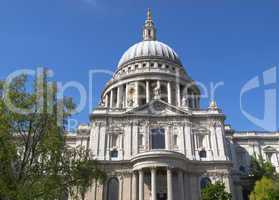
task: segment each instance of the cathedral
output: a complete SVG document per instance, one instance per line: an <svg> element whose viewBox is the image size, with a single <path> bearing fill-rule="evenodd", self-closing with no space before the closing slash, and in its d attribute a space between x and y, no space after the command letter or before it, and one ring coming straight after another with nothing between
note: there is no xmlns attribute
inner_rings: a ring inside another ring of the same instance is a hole
<svg viewBox="0 0 279 200"><path fill-rule="evenodd" d="M166 44L157 40L157 32L149 9L143 28L142 41L132 46L124 53L119 62L112 78L107 82L101 95L100 104L91 112L89 125L80 125L76 134L68 136L68 143L73 147L83 146L90 149L92 156L107 173L107 179L104 183L94 182L86 195L86 200L200 200L201 189L214 182L221 181L225 184L226 190L232 194L234 200L245 200L250 189L247 185L247 179L249 171L249 163L252 155L261 155L272 163L278 172L279 168L279 132L268 133L262 132L238 132L225 123L225 115L214 101L210 102L208 108L200 108L200 91L194 80L188 75L177 53Z"/></svg>

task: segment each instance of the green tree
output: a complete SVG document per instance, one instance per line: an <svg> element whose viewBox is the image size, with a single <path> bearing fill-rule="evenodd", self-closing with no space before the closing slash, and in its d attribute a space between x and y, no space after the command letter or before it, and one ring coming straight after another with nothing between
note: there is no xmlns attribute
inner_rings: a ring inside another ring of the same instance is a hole
<svg viewBox="0 0 279 200"><path fill-rule="evenodd" d="M66 133L65 128L67 124L67 119L75 107L71 98L62 97L58 99L56 84L52 83L47 80L47 71L45 71L34 80L34 85L30 86L30 82L25 75L18 76L9 83L5 81L0 82L0 185L0 200L59 200L64 198L65 194L70 194L72 198L79 199L84 199L84 195L94 179L102 181L105 177L105 173L97 167L97 162L91 159L89 150L83 148L75 149L71 149L66 146Z"/></svg>
<svg viewBox="0 0 279 200"><path fill-rule="evenodd" d="M253 191L251 192L249 196L250 200L277 200L279 195L278 175L276 171L271 162L264 160L262 156L261 155L257 157L254 155L251 160L250 171L250 179L251 177Z"/></svg>
<svg viewBox="0 0 279 200"><path fill-rule="evenodd" d="M257 157L254 155L251 160L250 169L250 174L253 178L253 184L254 186L255 182L261 179L265 176L271 178L272 178L277 175L275 169L271 163L272 162L266 161L265 161L261 155Z"/></svg>
<svg viewBox="0 0 279 200"><path fill-rule="evenodd" d="M279 191L278 182L275 181L270 178L264 176L262 179L256 182L254 189L251 193L249 197L250 200L279 200Z"/></svg>
<svg viewBox="0 0 279 200"><path fill-rule="evenodd" d="M210 184L206 187L203 190L202 188L201 200L231 200L232 198L231 194L227 192L226 192L224 183L220 182L222 181L218 181L214 184Z"/></svg>

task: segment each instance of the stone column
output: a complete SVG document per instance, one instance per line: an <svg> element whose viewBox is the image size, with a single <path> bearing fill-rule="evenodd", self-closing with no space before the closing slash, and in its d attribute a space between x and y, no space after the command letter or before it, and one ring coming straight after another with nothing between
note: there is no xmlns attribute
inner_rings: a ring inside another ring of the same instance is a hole
<svg viewBox="0 0 279 200"><path fill-rule="evenodd" d="M157 196L156 181L156 168L152 168L151 171L151 193L152 197L151 200L157 200Z"/></svg>
<svg viewBox="0 0 279 200"><path fill-rule="evenodd" d="M213 157L214 160L218 160L219 156L219 150L217 138L216 133L216 129L215 131L214 125L211 125L209 128L210 132L211 140L212 147Z"/></svg>
<svg viewBox="0 0 279 200"><path fill-rule="evenodd" d="M181 98L180 89L180 85L178 82L176 86L177 94L177 106L179 106L180 108L181 104Z"/></svg>
<svg viewBox="0 0 279 200"><path fill-rule="evenodd" d="M191 161L193 158L193 144L191 129L189 124L186 124L184 128L185 133L186 149L186 153L187 159L188 157Z"/></svg>
<svg viewBox="0 0 279 200"><path fill-rule="evenodd" d="M191 191L190 193L191 189L191 185L189 183L189 177L187 173L184 173L184 191L185 199L187 200L191 199Z"/></svg>
<svg viewBox="0 0 279 200"><path fill-rule="evenodd" d="M146 81L146 103L149 103L150 99L150 90L149 81Z"/></svg>
<svg viewBox="0 0 279 200"><path fill-rule="evenodd" d="M132 178L132 200L137 200L137 174L134 172L133 171Z"/></svg>
<svg viewBox="0 0 279 200"><path fill-rule="evenodd" d="M95 179L94 178L92 184L92 188L93 192L92 190L93 195L92 196L92 200L96 200L96 194L97 184L97 180Z"/></svg>
<svg viewBox="0 0 279 200"><path fill-rule="evenodd" d="M222 127L223 125L220 121L216 126L215 132L217 137L218 146L220 151L220 158L218 159L222 160L226 160L227 159L226 155L226 151L224 137L224 129ZM250 157L248 154L248 159L250 159ZM252 155L251 153L250 155Z"/></svg>
<svg viewBox="0 0 279 200"><path fill-rule="evenodd" d="M172 173L171 169L168 168L167 171L167 192L168 200L173 200L173 190L172 186L173 188L172 177Z"/></svg>
<svg viewBox="0 0 279 200"><path fill-rule="evenodd" d="M113 89L111 89L110 94L110 108L114 107L113 106L113 103L114 93Z"/></svg>
<svg viewBox="0 0 279 200"><path fill-rule="evenodd" d="M183 171L181 170L179 170L178 175L178 181L179 191L180 199L183 200L185 199L184 188Z"/></svg>
<svg viewBox="0 0 279 200"><path fill-rule="evenodd" d="M109 96L110 95L106 94L105 99L105 107L108 107L109 105Z"/></svg>
<svg viewBox="0 0 279 200"><path fill-rule="evenodd" d="M195 103L196 106L194 107L199 108L199 99L197 95L196 95L195 99L196 105Z"/></svg>
<svg viewBox="0 0 279 200"><path fill-rule="evenodd" d="M170 150L171 148L171 143L170 139L171 137L171 126L168 126L166 130L167 130L165 133L165 146L167 150Z"/></svg>
<svg viewBox="0 0 279 200"><path fill-rule="evenodd" d="M235 195L234 195L236 200L243 200L242 192L243 193L242 187L243 186L239 185L234 186L236 187Z"/></svg>
<svg viewBox="0 0 279 200"><path fill-rule="evenodd" d="M119 200L122 200L123 194L123 177L120 177L118 178L119 182L119 195L118 193Z"/></svg>
<svg viewBox="0 0 279 200"><path fill-rule="evenodd" d="M185 131L185 125L184 125L180 127L180 132L181 130L180 134L182 135L182 151L184 155L186 155L187 158L186 144Z"/></svg>
<svg viewBox="0 0 279 200"><path fill-rule="evenodd" d="M138 127L138 123L133 123L132 138L133 136L132 141L132 151L133 149L132 155L138 154L139 150L138 139L138 133L139 135L138 131L139 131Z"/></svg>
<svg viewBox="0 0 279 200"><path fill-rule="evenodd" d="M137 80L135 83L135 106L138 106L139 104L139 83Z"/></svg>
<svg viewBox="0 0 279 200"><path fill-rule="evenodd" d="M119 134L118 137L120 141L119 143L120 143L119 153L118 156L120 160L122 160L124 156L124 135L123 134Z"/></svg>
<svg viewBox="0 0 279 200"><path fill-rule="evenodd" d="M276 161L277 161L276 165L278 166L279 163L278 152L274 155L276 155Z"/></svg>
<svg viewBox="0 0 279 200"><path fill-rule="evenodd" d="M168 100L168 103L171 104L172 104L172 100L171 89L171 84L169 81L167 84Z"/></svg>
<svg viewBox="0 0 279 200"><path fill-rule="evenodd" d="M192 103L191 108L195 108L195 96L193 91L191 95Z"/></svg>
<svg viewBox="0 0 279 200"><path fill-rule="evenodd" d="M116 107L119 108L120 108L121 100L121 88L119 88L122 86L117 87L117 100Z"/></svg>
<svg viewBox="0 0 279 200"><path fill-rule="evenodd" d="M125 95L125 106L127 109L128 105L128 84L126 84Z"/></svg>
<svg viewBox="0 0 279 200"><path fill-rule="evenodd" d="M144 174L143 170L139 170L139 200L144 200Z"/></svg>

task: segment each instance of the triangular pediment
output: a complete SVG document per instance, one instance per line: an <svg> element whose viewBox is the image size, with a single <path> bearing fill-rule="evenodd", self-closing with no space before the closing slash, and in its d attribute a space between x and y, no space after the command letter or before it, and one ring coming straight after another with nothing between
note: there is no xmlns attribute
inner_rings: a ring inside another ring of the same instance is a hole
<svg viewBox="0 0 279 200"><path fill-rule="evenodd" d="M126 114L143 115L151 115L166 116L185 115L189 114L187 112L187 111L180 109L175 106L169 104L161 100L153 100L150 102L142 106L138 107L126 112Z"/></svg>

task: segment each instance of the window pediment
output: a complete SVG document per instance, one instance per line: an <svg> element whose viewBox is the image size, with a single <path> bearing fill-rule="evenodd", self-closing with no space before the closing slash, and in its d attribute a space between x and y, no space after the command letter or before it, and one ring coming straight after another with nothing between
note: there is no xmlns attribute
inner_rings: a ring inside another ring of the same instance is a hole
<svg viewBox="0 0 279 200"><path fill-rule="evenodd" d="M263 149L265 153L266 152L276 152L278 151L274 148L270 146L268 146Z"/></svg>
<svg viewBox="0 0 279 200"><path fill-rule="evenodd" d="M108 127L107 133L108 132L110 134L119 134L123 133L123 128L118 126L112 126Z"/></svg>

